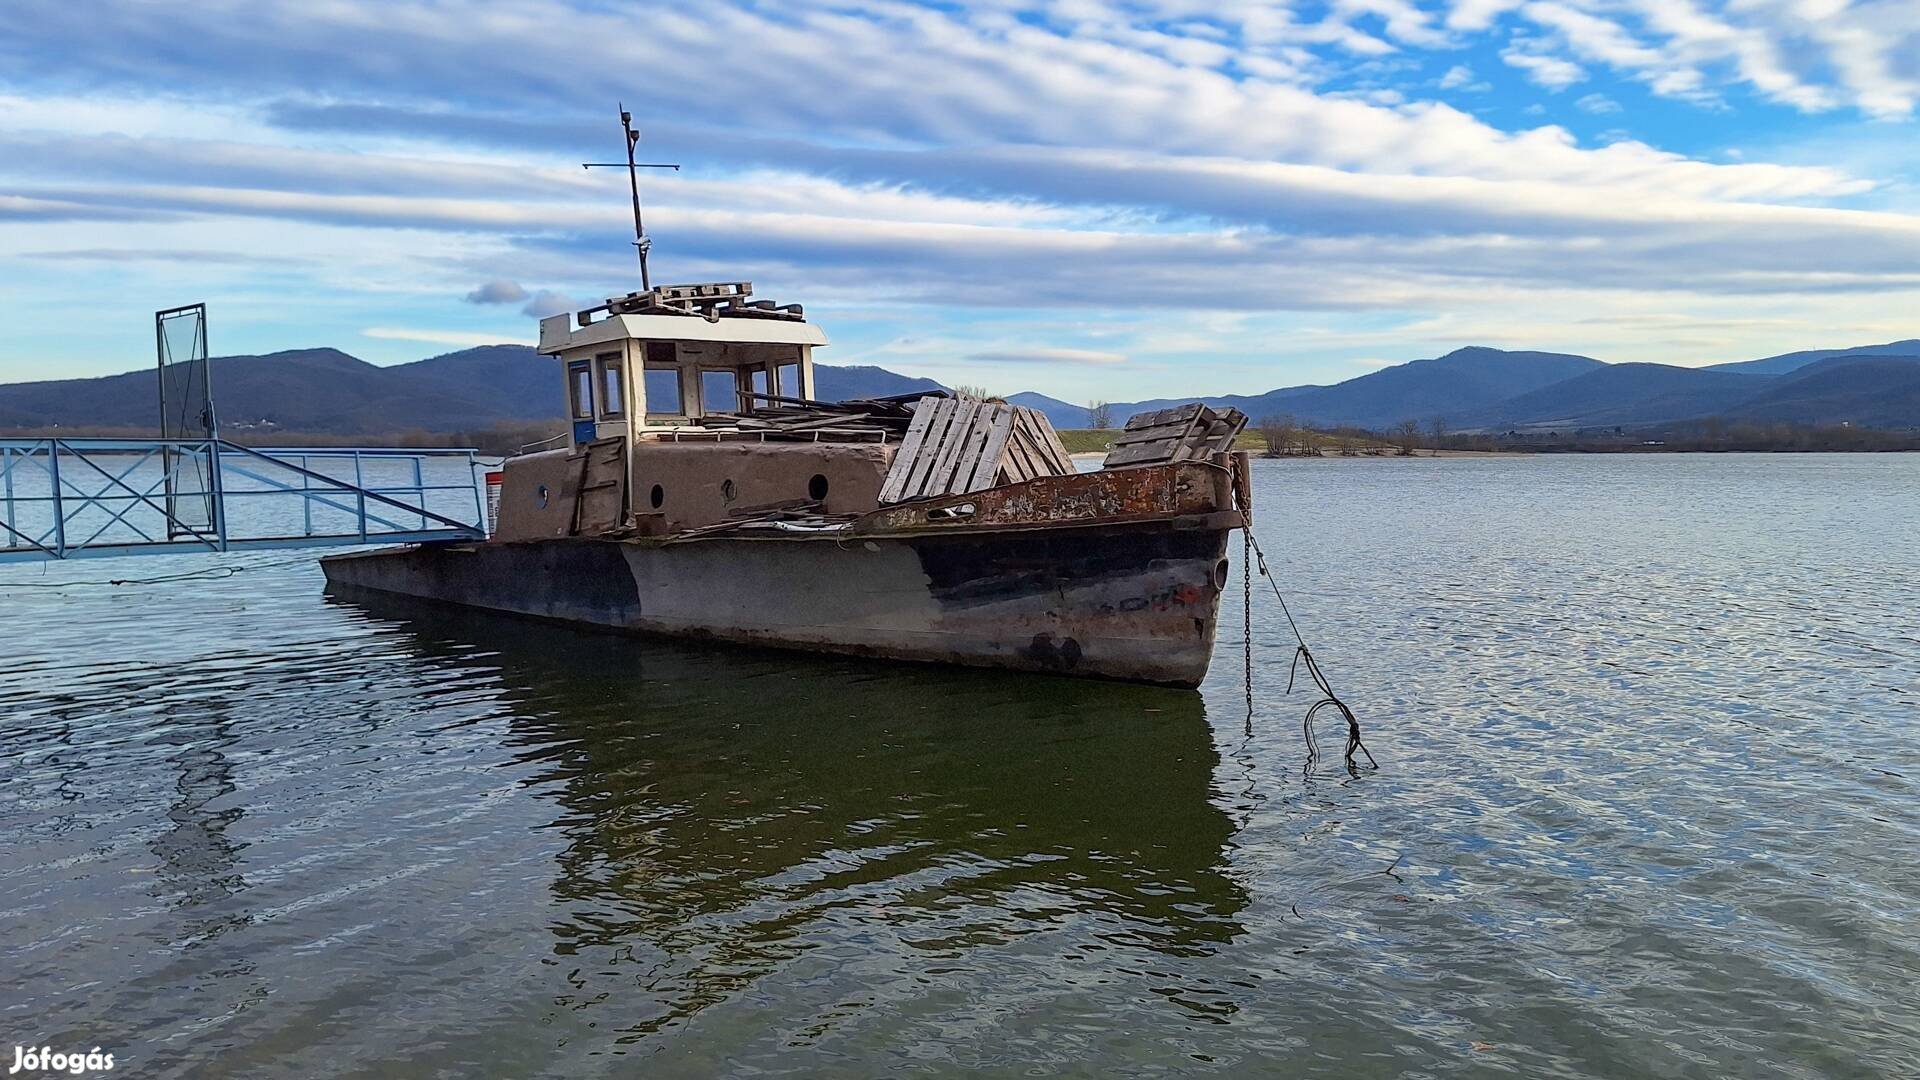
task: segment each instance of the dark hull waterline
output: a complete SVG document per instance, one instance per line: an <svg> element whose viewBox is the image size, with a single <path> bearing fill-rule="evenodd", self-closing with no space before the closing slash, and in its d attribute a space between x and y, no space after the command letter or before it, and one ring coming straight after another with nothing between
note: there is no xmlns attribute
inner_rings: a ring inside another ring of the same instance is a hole
<svg viewBox="0 0 1920 1080"><path fill-rule="evenodd" d="M1114 526L980 531L909 537L822 536L717 537L686 541L575 539L383 549L323 559L329 584L630 632L864 656L968 665L1193 687L1206 672L1215 638L1219 592L1226 582L1225 530L1183 528L1163 521Z"/></svg>

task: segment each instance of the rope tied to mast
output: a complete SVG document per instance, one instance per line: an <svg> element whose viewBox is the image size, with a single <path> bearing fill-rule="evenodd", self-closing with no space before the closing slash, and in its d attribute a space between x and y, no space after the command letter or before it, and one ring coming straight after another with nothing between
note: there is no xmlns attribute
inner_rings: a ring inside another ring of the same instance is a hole
<svg viewBox="0 0 1920 1080"><path fill-rule="evenodd" d="M1356 752L1365 756L1369 767L1377 770L1379 766L1362 740L1360 726L1355 714L1336 694L1306 642L1270 570L1263 551L1253 533L1250 512L1243 516L1243 552L1252 553L1249 561L1243 553L1243 588L1246 664L1246 685L1249 708L1248 724L1251 728L1252 706L1251 569L1257 564L1260 575L1266 579L1296 641L1286 693L1292 693L1299 672L1303 669L1321 696L1306 712L1302 726L1309 753L1304 768L1311 768L1321 756L1313 725L1316 716L1324 710L1332 709L1346 720L1347 738L1343 759L1348 771L1357 771Z"/></svg>

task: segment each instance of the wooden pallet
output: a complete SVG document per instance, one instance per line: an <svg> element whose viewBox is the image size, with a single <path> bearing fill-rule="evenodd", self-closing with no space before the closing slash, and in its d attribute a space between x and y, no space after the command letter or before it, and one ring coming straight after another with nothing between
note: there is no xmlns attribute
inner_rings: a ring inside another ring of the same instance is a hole
<svg viewBox="0 0 1920 1080"><path fill-rule="evenodd" d="M967 397L926 396L915 405L913 416L878 499L884 505L951 494L962 494L1042 476L1065 475L1075 471L1070 458L1046 417L1035 410Z"/></svg>
<svg viewBox="0 0 1920 1080"><path fill-rule="evenodd" d="M1203 460L1215 453L1230 450L1234 440L1246 425L1247 417L1237 409L1214 410L1198 402L1131 417L1102 464L1103 468L1155 464L1184 460Z"/></svg>

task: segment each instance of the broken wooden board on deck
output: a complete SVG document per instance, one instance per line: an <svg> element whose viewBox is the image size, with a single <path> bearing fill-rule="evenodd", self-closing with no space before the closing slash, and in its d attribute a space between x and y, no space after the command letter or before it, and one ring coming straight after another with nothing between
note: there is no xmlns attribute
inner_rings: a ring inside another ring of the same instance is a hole
<svg viewBox="0 0 1920 1080"><path fill-rule="evenodd" d="M1246 416L1237 409L1215 410L1196 402L1172 408L1136 415L1130 418L1103 463L1103 468L1155 464L1185 460L1205 460L1216 453L1228 451L1247 422Z"/></svg>
<svg viewBox="0 0 1920 1080"><path fill-rule="evenodd" d="M1070 457L1045 416L1032 409L968 397L944 397L929 395L920 399L881 490L878 502L884 505L951 494L962 494L1043 476L1068 475L1075 471Z"/></svg>

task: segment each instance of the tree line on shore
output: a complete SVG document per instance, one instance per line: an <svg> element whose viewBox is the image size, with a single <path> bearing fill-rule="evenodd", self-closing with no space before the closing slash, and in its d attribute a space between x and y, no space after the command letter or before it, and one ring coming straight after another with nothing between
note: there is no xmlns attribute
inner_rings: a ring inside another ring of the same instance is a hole
<svg viewBox="0 0 1920 1080"><path fill-rule="evenodd" d="M1269 457L1324 456L1413 456L1422 452L1616 453L1627 452L1871 452L1920 450L1920 429L1886 430L1843 424L1818 425L1740 421L1712 417L1649 428L1602 427L1561 431L1453 432L1444 416L1404 419L1385 431L1355 426L1316 426L1283 413L1257 419L1240 445ZM1114 422L1110 404L1096 400L1086 404L1090 419L1089 438L1068 440L1070 444L1086 443L1085 449L1104 449Z"/></svg>

